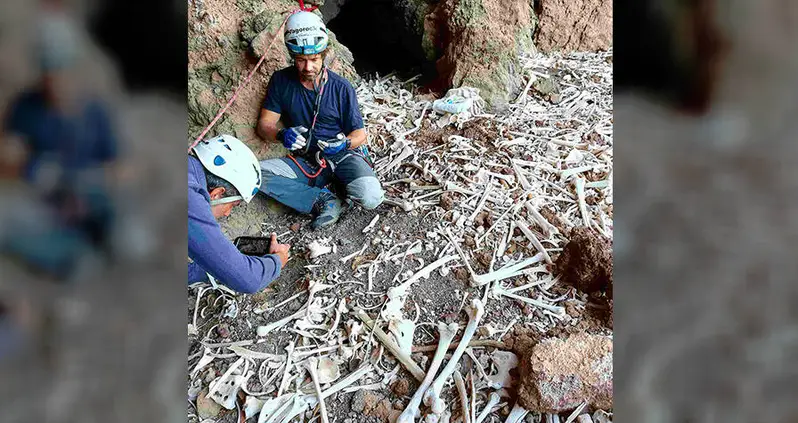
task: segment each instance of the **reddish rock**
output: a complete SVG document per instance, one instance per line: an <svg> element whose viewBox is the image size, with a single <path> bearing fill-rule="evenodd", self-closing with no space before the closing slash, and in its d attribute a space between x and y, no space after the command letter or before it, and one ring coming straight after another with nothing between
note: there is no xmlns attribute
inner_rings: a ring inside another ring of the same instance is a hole
<svg viewBox="0 0 798 423"><path fill-rule="evenodd" d="M585 401L595 409L611 409L613 401L612 352L612 337L580 333L573 335L566 339L551 338L542 341L530 349L521 361L521 381L519 391L520 404L531 411L553 413L560 413L572 410Z"/></svg>
<svg viewBox="0 0 798 423"><path fill-rule="evenodd" d="M535 37L535 44L538 49L543 52L564 51L598 51L608 50L612 44L613 25L612 16L612 1L608 0L540 0L538 13L538 26Z"/></svg>

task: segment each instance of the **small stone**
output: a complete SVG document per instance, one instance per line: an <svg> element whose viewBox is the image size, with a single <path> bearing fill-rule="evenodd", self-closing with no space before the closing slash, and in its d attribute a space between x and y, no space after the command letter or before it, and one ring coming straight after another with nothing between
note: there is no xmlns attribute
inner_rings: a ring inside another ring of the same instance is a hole
<svg viewBox="0 0 798 423"><path fill-rule="evenodd" d="M469 235L466 235L464 238L464 245L469 248L474 248L477 246L473 237Z"/></svg>
<svg viewBox="0 0 798 423"><path fill-rule="evenodd" d="M439 204L443 209L448 211L453 209L454 202L453 196L450 192L445 192L441 195L440 199Z"/></svg>
<svg viewBox="0 0 798 423"><path fill-rule="evenodd" d="M356 392L351 402L351 410L356 413L363 413L366 405L365 402L365 397L366 391L361 390Z"/></svg>
<svg viewBox="0 0 798 423"><path fill-rule="evenodd" d="M469 277L468 271L463 267L459 267L452 270L452 272L454 275L456 279L463 281L468 281Z"/></svg>
<svg viewBox="0 0 798 423"><path fill-rule="evenodd" d="M216 331L217 335L221 338L229 338L230 334L230 330L228 325L226 324L221 324L216 327Z"/></svg>
<svg viewBox="0 0 798 423"><path fill-rule="evenodd" d="M403 378L399 378L392 384L391 389L394 394L399 397L403 397L408 395L410 385L408 380Z"/></svg>
<svg viewBox="0 0 798 423"><path fill-rule="evenodd" d="M350 372L353 372L359 368L362 361L356 358L353 358L353 359L349 361L348 366Z"/></svg>
<svg viewBox="0 0 798 423"><path fill-rule="evenodd" d="M478 262L487 268L488 266L489 268L492 258L492 254L484 251L475 254Z"/></svg>
<svg viewBox="0 0 798 423"><path fill-rule="evenodd" d="M478 214L475 218L475 222L476 226L490 226L489 222L490 223L492 223L492 218L490 217L490 213L486 211L483 211Z"/></svg>
<svg viewBox="0 0 798 423"><path fill-rule="evenodd" d="M206 387L199 395L197 399L197 411L198 415L202 420L206 419L210 419L218 417L221 411L222 406L217 403L212 399L208 397L208 390Z"/></svg>
<svg viewBox="0 0 798 423"><path fill-rule="evenodd" d="M488 337L490 336L490 332L488 328L483 326L477 329L477 335L481 337Z"/></svg>
<svg viewBox="0 0 798 423"><path fill-rule="evenodd" d="M351 418L346 418L345 420L344 418L344 423L354 423L354 420Z"/></svg>
<svg viewBox="0 0 798 423"><path fill-rule="evenodd" d="M298 223L298 222L291 225L290 225L289 229L293 232L295 232L295 233L299 231L301 227L301 223Z"/></svg>
<svg viewBox="0 0 798 423"><path fill-rule="evenodd" d="M204 375L204 380L207 384L208 383L212 382L218 375L215 369L211 367L207 369Z"/></svg>

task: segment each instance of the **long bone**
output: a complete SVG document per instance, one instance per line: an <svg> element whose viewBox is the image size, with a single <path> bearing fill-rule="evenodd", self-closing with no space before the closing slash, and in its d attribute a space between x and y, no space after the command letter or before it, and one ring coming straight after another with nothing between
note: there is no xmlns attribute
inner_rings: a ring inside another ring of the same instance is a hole
<svg viewBox="0 0 798 423"><path fill-rule="evenodd" d="M451 358L439 376L427 390L424 396L424 403L432 409L433 414L440 415L445 408L445 404L440 397L441 390L444 384L453 373L458 362L468 345L468 343L476 331L479 322L484 312L484 307L481 300L477 299L473 299L470 307L466 310L469 315L469 321L466 327L462 338L458 346L453 353Z"/></svg>
<svg viewBox="0 0 798 423"><path fill-rule="evenodd" d="M396 423L412 423L420 414L419 408L426 390L431 384L443 360L448 348L457 332L459 326L455 323L447 324L439 321L438 325L439 339L438 346L426 375L405 409L398 418Z"/></svg>
<svg viewBox="0 0 798 423"><path fill-rule="evenodd" d="M318 400L320 409L322 423L329 423L328 416L325 403L322 394L321 388L319 383L318 366L319 360L315 357L309 357L305 363L305 368L309 371Z"/></svg>

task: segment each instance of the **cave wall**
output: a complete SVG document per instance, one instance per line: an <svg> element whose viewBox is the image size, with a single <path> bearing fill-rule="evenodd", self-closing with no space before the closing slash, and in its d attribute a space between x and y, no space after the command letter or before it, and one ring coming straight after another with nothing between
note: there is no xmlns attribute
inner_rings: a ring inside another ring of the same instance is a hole
<svg viewBox="0 0 798 423"><path fill-rule="evenodd" d="M385 57L371 57L383 62L382 75L387 68L426 72L430 77L423 82L440 93L463 85L479 88L482 96L496 112L505 109L522 87L519 53L534 50L533 35L545 51L581 49L585 50L606 49L611 41L611 25L607 27L607 18L611 24L611 3L607 0L318 0L305 3L319 5L318 12L332 29L347 17L343 15L349 7L385 8L380 17L370 18L362 14L338 32L352 39L359 52L355 55L337 38L335 30L331 30L331 68L354 82L360 80L354 65L369 63L368 51L383 44L390 47ZM242 75L252 68L288 12L299 5L295 0L206 0L189 6L189 138L196 136L229 98ZM263 66L211 134L224 133L234 134L252 146L260 158L285 153L274 146L267 147L254 135L254 128L269 77L272 72L289 64L281 32L268 52ZM565 31L577 31L577 43ZM597 24L603 32L597 34L593 29ZM570 19L566 26L557 20ZM540 12L537 18L534 7Z"/></svg>
<svg viewBox="0 0 798 423"><path fill-rule="evenodd" d="M612 45L613 23L613 5L611 0L535 0L535 6L538 17L538 28L535 35L535 44L540 51L545 52L597 51L609 49Z"/></svg>

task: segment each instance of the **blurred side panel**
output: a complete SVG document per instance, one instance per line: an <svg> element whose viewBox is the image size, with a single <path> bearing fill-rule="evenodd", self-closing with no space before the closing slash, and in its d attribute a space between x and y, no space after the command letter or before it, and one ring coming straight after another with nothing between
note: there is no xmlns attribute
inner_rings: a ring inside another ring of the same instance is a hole
<svg viewBox="0 0 798 423"><path fill-rule="evenodd" d="M787 0L769 0L757 2L700 0L691 2L667 1L615 1L616 83L615 108L615 319L615 421L702 422L794 421L798 416L797 389L798 371L798 260L798 175L798 49L798 3Z"/></svg>
<svg viewBox="0 0 798 423"><path fill-rule="evenodd" d="M0 4L0 254L0 422L177 421L184 418L186 339L185 319L186 203L185 135L186 131L186 3L180 0L121 2L81 0L8 0Z"/></svg>

